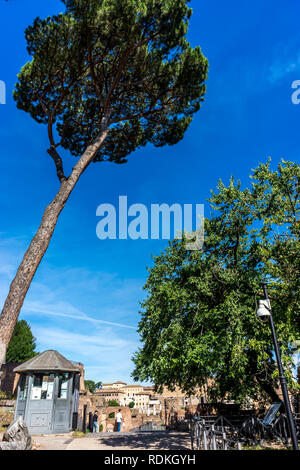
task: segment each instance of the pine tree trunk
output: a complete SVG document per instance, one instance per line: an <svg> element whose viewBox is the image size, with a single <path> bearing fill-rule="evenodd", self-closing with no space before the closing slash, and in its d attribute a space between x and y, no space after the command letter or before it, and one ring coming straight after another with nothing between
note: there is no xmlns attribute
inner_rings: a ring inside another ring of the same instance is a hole
<svg viewBox="0 0 300 470"><path fill-rule="evenodd" d="M61 186L57 194L53 200L46 208L43 215L41 223L24 256L22 261L12 282L0 316L0 369L5 360L5 354L27 292L36 271L48 247L59 216L65 205L72 191L83 172L92 161L103 143L108 133L106 126L94 143L88 147L75 166L69 178L62 182Z"/></svg>

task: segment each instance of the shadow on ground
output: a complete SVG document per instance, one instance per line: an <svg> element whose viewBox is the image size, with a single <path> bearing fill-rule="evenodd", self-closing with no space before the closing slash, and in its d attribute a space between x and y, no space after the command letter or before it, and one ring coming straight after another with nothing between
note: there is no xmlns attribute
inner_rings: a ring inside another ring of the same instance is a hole
<svg viewBox="0 0 300 470"><path fill-rule="evenodd" d="M161 433L149 432L150 433L115 434L108 436L108 435L98 438L97 441L102 448L108 447L113 448L120 448L138 450L138 449L163 450L191 450L190 441L190 437L188 433Z"/></svg>

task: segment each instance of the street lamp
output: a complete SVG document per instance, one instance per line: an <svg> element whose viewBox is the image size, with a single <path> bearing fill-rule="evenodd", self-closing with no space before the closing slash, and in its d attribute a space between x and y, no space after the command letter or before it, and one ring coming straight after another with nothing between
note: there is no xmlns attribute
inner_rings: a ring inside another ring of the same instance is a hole
<svg viewBox="0 0 300 470"><path fill-rule="evenodd" d="M275 350L276 359L279 371L279 378L281 386L288 423L290 433L294 450L299 450L297 437L288 394L286 379L284 375L283 367L282 363L275 329L272 314L271 307L268 295L267 285L264 281L262 284L265 299L260 301L259 302L259 307L256 314L258 318L263 321L267 321L269 319Z"/></svg>

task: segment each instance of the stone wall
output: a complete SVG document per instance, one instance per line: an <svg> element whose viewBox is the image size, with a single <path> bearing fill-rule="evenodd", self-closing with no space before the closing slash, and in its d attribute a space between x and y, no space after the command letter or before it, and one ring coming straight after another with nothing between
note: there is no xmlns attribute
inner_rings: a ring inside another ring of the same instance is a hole
<svg viewBox="0 0 300 470"><path fill-rule="evenodd" d="M80 370L80 378L79 387L80 391L84 391L85 390L84 381L84 377L85 373L84 366L82 363L78 362L72 362L75 366L76 367Z"/></svg>
<svg viewBox="0 0 300 470"><path fill-rule="evenodd" d="M186 415L186 410L184 404L184 398L165 398L162 404L162 415L165 423L167 427L173 428L177 422L183 420Z"/></svg>
<svg viewBox="0 0 300 470"><path fill-rule="evenodd" d="M93 407L92 402L90 396L91 394L87 391L80 391L79 397L78 416L77 425L77 429L82 430L83 430L83 423L84 407L86 404L87 408L87 418L89 413L89 412L93 410Z"/></svg>
<svg viewBox="0 0 300 470"><path fill-rule="evenodd" d="M103 406L96 409L101 409L102 413L106 415L106 425L112 425L114 430L115 430L115 428L116 418L108 418L111 413L117 414L119 410L120 409L121 409L121 413L124 420L124 426L122 422L121 432L125 432L130 431L132 428L132 417L131 410L127 407L123 407Z"/></svg>
<svg viewBox="0 0 300 470"><path fill-rule="evenodd" d="M0 427L5 427L7 426L14 420L15 400L0 400Z"/></svg>
<svg viewBox="0 0 300 470"><path fill-rule="evenodd" d="M8 362L10 363L3 364L1 368L1 375L0 390L7 394L8 395L15 395L17 391L17 387L16 386L18 382L18 379L19 375L14 373L12 370L20 364L16 362Z"/></svg>
<svg viewBox="0 0 300 470"><path fill-rule="evenodd" d="M106 406L97 394L92 394L87 391L80 394L79 417L80 426L77 427L82 430L83 409L85 404L87 407L87 424L88 426L89 412L93 413L97 409L99 418L98 421L99 425L102 424L104 432L115 430L115 418L108 418L109 414L113 412L116 414L120 408L126 425L120 430L127 432L138 428L142 425L152 422L159 424L164 424L171 428L175 428L177 424L187 417L187 410L185 406L185 400L183 396L181 396L174 398L165 398L159 397L162 407L161 413L155 416L139 413L137 409L131 409L128 407L123 407L119 406L115 407L111 406ZM198 405L193 405L193 408L196 409Z"/></svg>
<svg viewBox="0 0 300 470"><path fill-rule="evenodd" d="M128 432L134 429L138 429L140 426L152 421L156 423L160 424L162 420L160 416L148 416L145 414L138 413L138 410L120 406L106 406L98 396L87 391L80 393L79 410L78 429L82 430L84 405L87 405L87 428L89 423L89 413L94 413L97 409L99 418L98 419L99 427L102 423L102 432L114 432L116 429L116 418L109 418L109 414L113 413L117 414L118 410L121 409L121 412L124 419L124 427L122 424L121 432Z"/></svg>

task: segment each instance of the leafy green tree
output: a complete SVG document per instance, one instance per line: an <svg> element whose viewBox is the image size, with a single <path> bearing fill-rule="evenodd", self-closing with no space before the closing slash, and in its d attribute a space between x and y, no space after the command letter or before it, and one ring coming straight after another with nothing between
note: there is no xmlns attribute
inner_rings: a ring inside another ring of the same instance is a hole
<svg viewBox="0 0 300 470"><path fill-rule="evenodd" d="M188 392L208 383L211 399L221 399L230 394L232 398L243 401L248 398L273 400L278 398L278 372L274 359L273 344L269 324L259 321L255 315L259 299L263 298L261 280L268 280L273 313L290 390L299 390L292 373L292 343L300 337L300 223L299 218L300 164L282 161L274 172L270 167L270 160L253 171L250 187L242 188L241 182L231 178L228 186L219 181L218 187L209 200L213 213L205 221L205 239L203 251L188 251L184 241L173 241L165 251L155 258L145 288L148 294L144 302L139 329L143 345L134 356L135 369L133 375L136 380L152 380L160 390L163 385L172 389L176 384Z"/></svg>
<svg viewBox="0 0 300 470"><path fill-rule="evenodd" d="M12 361L22 363L34 357L38 353L35 351L36 345L36 341L31 331L30 325L24 320L17 321L17 322L6 353L6 362L10 362Z"/></svg>
<svg viewBox="0 0 300 470"><path fill-rule="evenodd" d="M85 388L89 390L91 393L95 393L96 389L97 389L96 384L94 381L90 380L84 380L84 384Z"/></svg>
<svg viewBox="0 0 300 470"><path fill-rule="evenodd" d="M89 380L85 380L84 382L85 388L89 390L91 393L95 393L98 390L102 388L102 382L98 382L96 384L95 381Z"/></svg>
<svg viewBox="0 0 300 470"><path fill-rule="evenodd" d="M129 406L130 409L134 408L135 402L131 401L128 406Z"/></svg>
<svg viewBox="0 0 300 470"><path fill-rule="evenodd" d="M5 356L5 352L31 281L48 247L59 216L81 175L92 162L110 161L119 164L124 163L130 153L150 143L157 147L175 144L182 139L205 96L208 64L199 47L192 48L186 38L191 11L186 0L86 0L62 0L66 7L65 13L43 19L36 18L33 24L26 29L27 50L31 57L19 73L14 95L18 108L30 114L33 119L46 127L49 140L48 154L53 159L60 187L55 197L46 208L39 228L31 243L13 280L0 317L0 365ZM70 174L65 175L63 158L60 149L65 149L77 160Z"/></svg>

